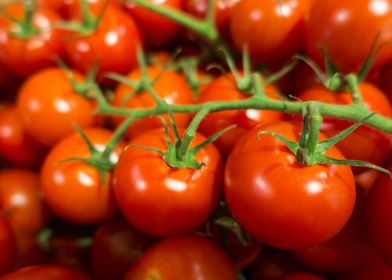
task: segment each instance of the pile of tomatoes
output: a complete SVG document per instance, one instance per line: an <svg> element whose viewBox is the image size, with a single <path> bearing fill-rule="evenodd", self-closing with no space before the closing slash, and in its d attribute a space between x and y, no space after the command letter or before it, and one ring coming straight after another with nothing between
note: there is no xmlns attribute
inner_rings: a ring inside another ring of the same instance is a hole
<svg viewBox="0 0 392 280"><path fill-rule="evenodd" d="M340 160L349 159L365 161L391 170L392 131L392 0L143 0L34 0L17 1L0 1L0 212L0 280L34 279L161 280L219 280L244 279L253 280L392 279L392 180L388 174L363 168L334 164L304 165L282 140L270 134L277 133L293 143L300 141L302 128L301 116L251 108L212 112L200 119L195 132L186 128L195 124L195 112L171 113L168 106L159 117L154 112L159 104L190 107L214 101L237 102L249 98L250 92L239 90L237 77L247 69L232 72L222 60L217 46L227 46L234 54L236 65L241 65L240 54L245 48L250 55L252 71L262 70L264 79L291 63L293 55L300 54L312 67L300 61L283 78L263 85L264 94L275 101L317 101L330 104L348 105L353 102L352 94L343 86L331 89L326 80L358 72L362 107L387 118L383 132L363 125L326 152L327 157ZM320 130L319 142L332 137L352 125L350 121L324 117ZM141 6L153 3L152 9L169 8L175 11L176 21ZM214 23L219 38L213 41L196 27L203 24L211 29ZM145 109L146 115L124 126L131 114ZM197 67L191 67L189 58L199 59ZM226 131L211 144L211 137L222 131ZM145 58L140 66L140 48Z"/></svg>

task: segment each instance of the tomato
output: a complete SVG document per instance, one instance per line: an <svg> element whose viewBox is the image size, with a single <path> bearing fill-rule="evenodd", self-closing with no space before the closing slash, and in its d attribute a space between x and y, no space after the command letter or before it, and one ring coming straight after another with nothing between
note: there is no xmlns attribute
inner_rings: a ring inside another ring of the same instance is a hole
<svg viewBox="0 0 392 280"><path fill-rule="evenodd" d="M241 0L233 9L231 19L230 31L236 48L242 51L245 45L248 47L251 58L259 62L270 64L275 64L286 60L300 50L302 41L304 17L310 5L310 1L304 0L282 0L284 1L268 0L261 1L257 0Z"/></svg>
<svg viewBox="0 0 392 280"><path fill-rule="evenodd" d="M20 29L16 24L11 22L5 17L0 17L0 64L4 64L11 72L22 77L26 77L36 71L48 66L55 65L54 57L58 56L62 56L65 32L50 27L61 19L59 15L49 8L41 7L37 7L34 12L33 19L34 27L42 33L26 39L22 39L14 36L8 31ZM6 10L12 16L18 19L22 19L24 9L22 4L8 6Z"/></svg>
<svg viewBox="0 0 392 280"><path fill-rule="evenodd" d="M136 58L136 52L138 45L142 46L142 39L138 29L132 18L128 16L125 12L114 6L108 5L105 10L99 26L94 32L87 36L82 36L76 33L70 36L65 45L66 52L71 64L77 69L85 73L92 69L95 65L99 65L99 73L108 72L110 71L125 74L135 67L137 63ZM73 20L80 19L80 12L74 10L71 15L74 15ZM97 15L101 9L96 9L92 11Z"/></svg>
<svg viewBox="0 0 392 280"><path fill-rule="evenodd" d="M162 68L151 66L147 70L148 77L152 80L157 79L153 85L153 89L159 97L169 104L183 105L188 104L192 104L194 100L192 92L186 82L185 78L181 75L169 70L162 70ZM117 107L124 107L132 109L151 108L155 107L156 103L151 95L145 91L139 92L125 84L120 84L117 88L114 94L113 105ZM158 117L149 117L133 122L127 133L130 138L132 138L138 135L142 132L153 128L162 127L162 120ZM186 127L191 118L191 114L179 113L173 114L177 127ZM136 69L126 77L131 80L138 81L141 79L142 73L140 69ZM114 120L117 124L121 123L124 119L116 117ZM164 115L166 122L170 124L170 118L166 115Z"/></svg>
<svg viewBox="0 0 392 280"><path fill-rule="evenodd" d="M27 133L23 125L22 116L17 109L16 106L11 106L6 108L0 112L0 157L5 159L8 162L14 166L29 167L34 167L41 163L46 152L46 150L43 145L38 142Z"/></svg>
<svg viewBox="0 0 392 280"><path fill-rule="evenodd" d="M93 167L81 161L74 161L64 162L64 160L71 158L86 158L90 157L90 152L87 145L79 134L74 134L65 138L52 148L43 165L41 173L41 182L45 198L53 211L56 215L68 221L79 224L91 224L103 221L111 217L115 214L117 209L116 202L111 184L111 173L106 174L106 181L102 182L98 171ZM97 128L92 128L84 131L86 135L96 149L101 150L105 147L106 143L111 139L112 133L106 130ZM122 149L120 145L113 153L111 158L116 161Z"/></svg>
<svg viewBox="0 0 392 280"><path fill-rule="evenodd" d="M15 260L16 255L15 254L16 252L14 236L10 225L4 216L0 215L0 249L1 247L0 256L0 276L6 273L11 270Z"/></svg>
<svg viewBox="0 0 392 280"><path fill-rule="evenodd" d="M49 256L46 251L38 242L37 234L34 232L18 232L15 234L16 246L16 251L17 249L15 265L13 269L15 269L27 266L45 263L49 261Z"/></svg>
<svg viewBox="0 0 392 280"><path fill-rule="evenodd" d="M208 136L211 136L235 123L236 127L227 132L215 141L216 145L222 153L227 156L235 143L239 138L252 128L259 124L265 124L276 121L282 120L283 116L281 112L262 110L246 109L248 110L234 110L211 113L204 118L199 127L199 131ZM201 103L212 101L231 101L240 100L250 97L237 89L233 75L228 76L221 76L210 83L201 94L199 101ZM265 90L267 95L272 98L278 98L278 91L274 86L270 85L265 88Z"/></svg>
<svg viewBox="0 0 392 280"><path fill-rule="evenodd" d="M392 0L360 0L356 1L354 6L352 0L332 0L330 1L316 1L309 13L306 19L305 46L306 53L322 66L324 61L320 48L321 46L328 52L332 60L340 71L346 73L358 71L361 65L370 52L372 44L379 33L379 38L376 47L389 42L392 40ZM392 58L392 46L386 44L378 54L374 65L374 69L382 66ZM362 30L366 30L366 39L363 35Z"/></svg>
<svg viewBox="0 0 392 280"><path fill-rule="evenodd" d="M387 157L388 153L392 148L392 140L391 136L365 126L362 126L353 133L337 144L337 146L347 158L367 161L375 164L379 164ZM362 95L365 107L371 111L379 113L381 115L392 118L392 107L385 95L376 87L368 83L360 83L359 88ZM298 95L299 99L305 101L314 100L332 104L350 104L352 100L351 94L347 92L334 93L320 86L313 87ZM353 124L347 121L328 118L324 118L324 122L320 130L328 136L332 136ZM362 169L353 169L356 171L362 171Z"/></svg>
<svg viewBox="0 0 392 280"><path fill-rule="evenodd" d="M94 238L90 256L92 270L95 277L94 279L101 280L105 280L109 279L114 280L122 280L130 267L136 260L138 258L142 256L144 251L153 244L154 238L142 233L134 228L123 219L116 219L103 224L98 228L94 235Z"/></svg>
<svg viewBox="0 0 392 280"><path fill-rule="evenodd" d="M348 222L340 232L333 238L319 245L294 252L298 259L299 259L309 267L316 269L318 271L331 272L348 271L356 268L366 263L373 252L368 240L367 231L364 220L364 195L359 188L355 207L354 211Z"/></svg>
<svg viewBox="0 0 392 280"><path fill-rule="evenodd" d="M136 5L131 2L125 3L125 5L130 14L135 20L135 21L140 28L145 39L146 39L147 43L153 46L161 46L166 44L173 40L179 32L181 28L179 24L175 22L146 9ZM182 0L151 0L151 2L158 6L162 6L177 10L181 10L181 6Z"/></svg>
<svg viewBox="0 0 392 280"><path fill-rule="evenodd" d="M23 84L19 92L17 106L25 128L28 133L41 143L47 146L51 146L64 137L74 132L73 124L83 128L93 126L94 122L94 118L93 113L96 105L91 101L75 92L65 72L59 68L49 68L38 72L28 78ZM72 74L77 82L81 82L85 79L78 73L73 70Z"/></svg>
<svg viewBox="0 0 392 280"><path fill-rule="evenodd" d="M16 232L36 232L45 226L47 218L47 212L42 194L39 177L37 173L28 170L20 169L9 169L0 171L0 208L7 216L12 226Z"/></svg>
<svg viewBox="0 0 392 280"><path fill-rule="evenodd" d="M133 226L147 233L157 236L168 236L187 232L195 229L205 223L217 205L221 194L221 185L223 162L217 150L213 145L209 145L200 150L195 157L195 161L206 164L201 169L183 168L179 169L170 167L160 155L155 152L131 146L135 145L143 145L166 151L167 149L163 129L154 129L146 132L133 139L122 154L114 171L114 188L119 205L123 213ZM195 137L191 143L192 148L206 140L202 135L196 133Z"/></svg>
<svg viewBox="0 0 392 280"><path fill-rule="evenodd" d="M10 273L2 277L1 280L22 280L26 279L33 280L72 280L88 280L88 278L82 274L62 266L45 264L37 265L21 268Z"/></svg>
<svg viewBox="0 0 392 280"><path fill-rule="evenodd" d="M331 238L339 232L348 220L353 210L355 198L355 186L354 177L350 167L338 165L320 165L304 166L298 163L295 157L281 141L271 135L259 135L260 131L272 131L280 134L292 141L298 141L301 127L285 122L279 122L273 124L254 128L239 140L230 154L225 169L225 184L224 191L228 206L236 220L253 236L258 240L275 247L285 249L299 249L316 245ZM336 148L332 148L325 154L331 158L344 159L343 155Z"/></svg>
<svg viewBox="0 0 392 280"><path fill-rule="evenodd" d="M189 280L203 279L204 280L235 280L237 277L233 266L227 256L213 243L205 238L194 236L181 236L163 240L158 243L147 251L130 269L124 280L131 280L154 279L167 280L176 279L184 277Z"/></svg>
<svg viewBox="0 0 392 280"><path fill-rule="evenodd" d="M390 238L390 234L392 234L392 224L388 214L392 209L391 199L392 197L392 180L388 175L384 174L379 177L371 188L367 196L367 222L372 243L375 248L379 253L387 264L392 268L392 244ZM392 171L392 165L390 165L388 170Z"/></svg>
<svg viewBox="0 0 392 280"><path fill-rule="evenodd" d="M326 278L313 274L302 272L296 272L294 273L286 274L286 275L276 278L276 280L326 280Z"/></svg>

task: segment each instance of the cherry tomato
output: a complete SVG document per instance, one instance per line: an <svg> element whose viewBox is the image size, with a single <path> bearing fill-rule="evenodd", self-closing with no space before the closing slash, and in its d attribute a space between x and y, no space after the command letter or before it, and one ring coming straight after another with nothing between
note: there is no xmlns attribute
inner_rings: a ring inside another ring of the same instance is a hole
<svg viewBox="0 0 392 280"><path fill-rule="evenodd" d="M17 109L15 105L10 107L6 108L0 112L0 157L5 159L8 162L14 166L27 167L34 167L41 163L46 152L46 150L43 145L38 142L27 133L23 125L22 116Z"/></svg>
<svg viewBox="0 0 392 280"><path fill-rule="evenodd" d="M8 169L0 171L0 208L7 216L12 226L16 232L36 232L42 228L46 224L47 216L47 212L41 189L39 177L36 173L28 170L18 169Z"/></svg>
<svg viewBox="0 0 392 280"><path fill-rule="evenodd" d="M209 145L200 150L195 157L195 161L205 164L201 169L183 168L178 169L170 167L160 155L155 152L131 146L135 145L143 145L162 150L167 150L163 129L154 129L146 132L133 139L121 155L114 172L114 188L119 205L123 213L133 226L154 236L168 236L187 232L195 229L205 223L217 205L221 194L221 185L223 162L217 150L213 145ZM195 137L191 143L191 147L195 147L206 139L197 132Z"/></svg>
<svg viewBox="0 0 392 280"><path fill-rule="evenodd" d="M16 252L14 236L10 225L4 216L0 215L0 249L1 247L0 256L0 276L6 273L12 269L15 259L16 255L15 254Z"/></svg>
<svg viewBox="0 0 392 280"><path fill-rule="evenodd" d="M104 12L98 27L93 33L87 36L82 36L76 33L70 36L65 45L66 52L72 65L77 69L85 73L92 69L94 66L99 65L99 73L108 72L110 71L124 74L128 72L136 66L136 52L138 45L142 46L142 39L138 29L132 18L128 16L125 12L112 5L108 5ZM80 12L74 10L71 15L74 15L73 20L80 19ZM100 11L100 9L91 9L96 16Z"/></svg>
<svg viewBox="0 0 392 280"><path fill-rule="evenodd" d="M10 273L6 275L1 278L3 280L22 280L26 279L33 280L72 280L89 280L86 276L75 271L62 266L56 265L43 264L41 265L37 265L21 268Z"/></svg>
<svg viewBox="0 0 392 280"><path fill-rule="evenodd" d="M322 66L324 61L320 47L324 48L329 54L332 60L339 70L345 73L358 71L359 68L371 51L371 46L379 33L379 37L376 47L385 44L382 49L378 54L373 68L379 68L392 58L392 46L384 43L392 41L392 1L388 0L360 0L356 1L354 6L352 0L332 0L330 1L316 1L309 13L306 19L305 26L305 45L306 53ZM362 30L366 30L366 35L364 38Z"/></svg>
<svg viewBox="0 0 392 280"><path fill-rule="evenodd" d="M230 28L235 47L242 51L245 46L248 47L251 58L260 62L270 64L274 64L284 61L300 50L301 46L304 26L304 17L310 6L310 1L304 0L285 0L281 1L271 0L266 0L262 1L256 0L243 0L233 7Z"/></svg>
<svg viewBox="0 0 392 280"><path fill-rule="evenodd" d="M142 256L144 251L154 243L155 239L133 228L129 223L122 219L116 219L103 224L98 228L94 235L94 238L90 256L92 270L96 280L105 280L109 279L114 280L119 280L123 279L130 267L136 260L138 258Z"/></svg>
<svg viewBox="0 0 392 280"><path fill-rule="evenodd" d="M225 133L214 142L222 153L227 156L235 143L239 138L252 128L259 124L266 124L270 122L278 121L282 120L283 116L281 112L262 110L246 109L248 110L238 110L222 111L208 114L200 124L199 131L207 136L211 136L235 123L236 127ZM231 101L240 100L250 97L239 91L236 87L234 78L231 74L229 77L224 76L217 78L206 87L200 96L199 103L203 103L211 101ZM269 85L265 89L267 95L272 98L279 98L277 89L273 86Z"/></svg>
<svg viewBox="0 0 392 280"><path fill-rule="evenodd" d="M95 108L95 103L79 95L73 88L65 71L59 68L49 68L38 72L28 78L21 87L18 98L17 106L25 128L28 133L41 143L47 146L51 146L64 137L74 132L73 124L83 128L93 126L94 122L93 112ZM77 82L82 82L84 78L78 72L71 72Z"/></svg>
<svg viewBox="0 0 392 280"><path fill-rule="evenodd" d="M48 253L45 248L40 245L38 241L38 237L37 233L33 232L17 232L15 235L17 253L16 254L16 259L14 269L22 268L22 267L44 263L49 262L49 257Z"/></svg>
<svg viewBox="0 0 392 280"><path fill-rule="evenodd" d="M230 210L239 223L253 236L258 240L275 247L285 249L299 249L316 245L331 238L339 232L348 220L353 210L355 198L355 186L354 177L350 167L338 165L320 165L304 166L298 163L295 157L281 141L271 135L259 135L259 131L272 131L280 134L292 141L299 141L300 127L284 122L279 122L273 124L254 128L239 140L230 154L226 165L225 176L225 196ZM331 148L326 154L331 158L344 159L343 155L335 148Z"/></svg>
<svg viewBox="0 0 392 280"><path fill-rule="evenodd" d="M326 280L326 278L313 274L302 272L295 272L293 273L287 274L283 276L276 278L276 280Z"/></svg>
<svg viewBox="0 0 392 280"><path fill-rule="evenodd" d="M64 161L70 158L87 158L91 156L87 145L79 134L74 134L65 138L52 148L43 165L41 173L41 182L45 197L50 207L56 215L68 221L79 224L91 224L103 221L113 216L117 209L114 194L111 185L111 174L107 173L105 182L102 182L99 173L96 168L78 160L72 161ZM105 146L112 136L112 132L102 129L92 128L84 131L86 136L97 149L102 150ZM119 145L112 155L113 160L117 159L122 149Z"/></svg>
<svg viewBox="0 0 392 280"><path fill-rule="evenodd" d="M379 164L385 159L392 147L392 140L391 136L376 130L362 126L353 133L337 144L337 146L347 158L367 161L375 164ZM359 88L363 98L364 104L369 110L390 118L392 117L392 107L385 95L376 87L368 83L360 83ZM350 104L352 100L351 94L347 92L334 93L320 86L315 86L298 95L299 98L304 101L314 100L332 104ZM324 118L324 122L320 130L328 136L332 136L343 130L352 124L348 121ZM354 171L364 171L361 169L354 169Z"/></svg>
<svg viewBox="0 0 392 280"><path fill-rule="evenodd" d="M200 279L207 280L233 280L237 279L236 273L233 266L227 256L213 243L205 238L194 236L181 236L173 238L167 239L161 241L147 251L131 268L124 279L125 280L153 279L155 278L163 280L177 279L183 277L189 280L196 280Z"/></svg>
<svg viewBox="0 0 392 280"><path fill-rule="evenodd" d="M62 56L65 32L50 27L55 23L59 21L60 17L52 9L38 6L35 10L33 16L33 23L39 34L30 37L26 39L22 39L12 35L10 31L19 29L19 27L4 17L0 17L0 63L5 65L11 71L17 75L22 77L26 77L38 70L55 64L54 57L58 56ZM22 4L7 6L6 12L19 20L23 17L24 8Z"/></svg>
<svg viewBox="0 0 392 280"><path fill-rule="evenodd" d="M148 78L155 81L153 89L159 97L169 104L178 104L176 105L192 104L194 100L192 92L186 82L185 78L179 74L169 70L162 70L162 68L151 66L147 69ZM148 108L152 108L156 106L156 103L151 95L147 91L139 92L134 92L136 90L125 84L120 84L116 90L113 102L113 105L117 107L124 107L132 109ZM138 135L142 132L153 128L162 127L162 120L158 117L149 117L133 122L127 133L130 138L132 138ZM186 127L191 118L191 114L178 113L173 114L177 127ZM142 73L140 69L136 69L126 77L131 80L138 81L141 79ZM113 120L118 124L121 123L124 119L118 117ZM168 124L171 119L166 115L163 116Z"/></svg>

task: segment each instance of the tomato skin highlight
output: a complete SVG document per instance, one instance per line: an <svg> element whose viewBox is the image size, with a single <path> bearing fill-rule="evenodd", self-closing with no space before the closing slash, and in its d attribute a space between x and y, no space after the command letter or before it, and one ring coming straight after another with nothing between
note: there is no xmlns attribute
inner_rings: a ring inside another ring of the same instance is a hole
<svg viewBox="0 0 392 280"><path fill-rule="evenodd" d="M175 238L164 239L152 247L140 258L136 264L132 266L124 280L139 280L154 279L154 275L157 279L164 280L180 279L184 277L189 280L223 280L236 280L237 278L235 270L228 257L212 242L204 238L196 236L180 236Z"/></svg>
<svg viewBox="0 0 392 280"><path fill-rule="evenodd" d="M131 146L134 145L142 145L166 151L166 146L163 129L156 129L145 132L132 140L122 154L114 171L114 188L119 205L123 213L130 223L143 232L156 236L170 236L187 232L195 229L205 223L217 205L221 194L221 186L223 167L223 162L216 148L212 145L208 145L198 152L195 158L197 162L201 162L206 165L200 169L183 168L179 169L170 167L158 153ZM200 134L196 133L195 139L190 143L192 148L206 139Z"/></svg>
<svg viewBox="0 0 392 280"><path fill-rule="evenodd" d="M102 182L98 172L95 168L83 162L79 161L61 162L69 158L75 157L80 158L86 158L90 157L90 152L86 144L78 134L74 134L65 138L52 148L43 165L41 172L41 182L45 197L50 207L56 215L68 221L79 224L92 224L104 221L116 214L117 208L116 202L111 184L111 174L107 171L106 178L106 183ZM84 131L94 146L98 149L102 149L108 142L113 134L108 130L97 128L91 128ZM113 157L118 157L122 150L121 143L113 153Z"/></svg>
<svg viewBox="0 0 392 280"><path fill-rule="evenodd" d="M295 157L282 142L269 135L257 135L263 130L277 132L292 141L298 141L300 131L300 127L284 122L280 122L269 125L256 127L238 141L231 153L226 164L224 193L230 210L238 222L256 239L274 247L285 249L300 249L316 245L331 238L339 232L348 220L353 210L355 199L355 188L354 177L350 167L333 165L321 165L303 166L298 163ZM326 154L331 157L341 159L345 157L335 148L331 148Z"/></svg>

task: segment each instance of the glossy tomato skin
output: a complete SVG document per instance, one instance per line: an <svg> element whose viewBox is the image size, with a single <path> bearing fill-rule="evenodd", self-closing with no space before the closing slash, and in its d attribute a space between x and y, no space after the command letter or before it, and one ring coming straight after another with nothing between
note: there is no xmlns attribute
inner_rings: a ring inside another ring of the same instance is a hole
<svg viewBox="0 0 392 280"><path fill-rule="evenodd" d="M22 116L17 109L16 106L9 106L0 112L0 157L6 160L6 161L14 166L25 167L34 167L41 163L46 153L45 147L27 133L23 125Z"/></svg>
<svg viewBox="0 0 392 280"><path fill-rule="evenodd" d="M152 80L159 76L152 87L158 96L169 104L183 105L195 103L192 92L183 76L171 70L164 70L158 67L152 66L147 68L147 75ZM113 105L117 107L124 107L132 109L151 108L155 107L156 103L151 95L145 91L139 92L125 84L120 84L117 88L114 94ZM149 117L134 121L127 131L127 137L132 138L147 130L160 127L163 127L162 120L158 117ZM175 122L178 127L186 127L191 119L191 115L183 113L175 113L173 115ZM126 76L131 80L138 81L141 79L142 73L139 67ZM117 117L113 121L118 125L124 120ZM170 123L169 115L163 115L166 122Z"/></svg>
<svg viewBox="0 0 392 280"><path fill-rule="evenodd" d="M392 41L392 1L388 0L362 0L356 1L354 6L352 1L348 0L334 0L330 1L316 1L309 13L305 24L306 28L305 35L305 49L307 54L322 66L324 61L319 47L323 47L329 54L332 60L339 70L345 73L358 71L367 56L370 52L372 44L378 34L380 35L377 45L385 44L382 49L378 54L373 69L378 68L388 62L392 56L392 46L384 43ZM363 37L362 30L366 30L366 38Z"/></svg>
<svg viewBox="0 0 392 280"><path fill-rule="evenodd" d="M143 45L141 35L132 18L119 8L109 5L105 10L101 22L96 31L87 36L81 36L76 33L70 36L65 45L66 52L71 64L77 69L85 74L95 66L99 64L99 73L108 72L115 72L125 74L135 67L137 63L136 58L136 53L137 47ZM93 12L97 14L99 10Z"/></svg>
<svg viewBox="0 0 392 280"><path fill-rule="evenodd" d="M198 162L202 162L206 165L200 169L183 168L183 169L172 168L163 160L162 156L154 152L135 147L129 146L124 150L114 171L114 188L119 205L123 213L132 225L145 232L155 236L169 236L184 233L195 229L205 223L217 205L221 194L221 185L223 162L216 148L211 144L199 151L194 159ZM166 151L166 147L163 129L156 129L145 132L132 140L129 145L143 145ZM191 144L193 148L206 139L197 133Z"/></svg>
<svg viewBox="0 0 392 280"><path fill-rule="evenodd" d="M168 43L174 39L180 30L180 25L175 22L141 7L130 2L125 4L126 9L134 19L141 31L147 43L153 46L162 46ZM167 7L177 10L182 10L181 3L182 5L182 0L151 0L150 2L154 3L155 5Z"/></svg>
<svg viewBox="0 0 392 280"><path fill-rule="evenodd" d="M375 130L364 126L362 126L353 133L337 144L337 146L347 158L367 161L376 164L380 164L387 156L392 147L392 139L390 135ZM359 88L362 95L365 107L371 111L376 112L386 117L392 118L392 107L385 95L376 87L368 83L360 83ZM352 102L351 94L348 92L342 92L338 93L332 92L320 86L315 86L303 92L298 96L301 100L306 101L314 100L332 104L337 104L346 105ZM320 131L331 137L351 125L349 121L325 118ZM355 172L364 171L361 169L354 169Z"/></svg>
<svg viewBox="0 0 392 280"><path fill-rule="evenodd" d="M15 232L36 232L45 226L48 215L40 184L39 175L35 172L23 169L9 169L0 171L0 209L5 212Z"/></svg>
<svg viewBox="0 0 392 280"><path fill-rule="evenodd" d="M166 280L177 279L183 277L190 280L197 280L201 279L206 280L233 280L237 279L236 273L233 266L227 256L214 244L210 241L204 238L196 236L181 236L163 240L152 247L138 260L136 264L131 267L124 280L136 280L153 279L155 275L156 279Z"/></svg>
<svg viewBox="0 0 392 280"><path fill-rule="evenodd" d="M105 220L111 217L115 214L117 209L114 194L111 185L111 173L106 174L106 182L102 183L99 173L94 167L80 161L60 162L72 157L81 158L87 158L91 156L86 143L78 134L73 134L65 138L52 148L43 165L41 172L41 183L45 197L50 207L56 215L68 221L79 224L94 224ZM96 128L92 128L84 131L94 146L98 149L102 149L108 142L113 134L108 130ZM122 148L120 145L114 152L112 157L117 158L121 152Z"/></svg>
<svg viewBox="0 0 392 280"><path fill-rule="evenodd" d="M260 130L272 131L280 134L292 141L298 141L300 131L300 127L286 122L279 122L273 124L254 128L239 140L229 156L225 171L225 185L224 190L229 209L240 224L253 236L258 240L275 247L283 249L299 249L316 245L331 238L339 232L348 220L353 210L355 198L355 187L354 178L350 167L333 165L320 165L304 166L298 163L295 157L282 142L269 135L259 135ZM326 154L332 158L344 159L343 155L335 148L331 148Z"/></svg>
<svg viewBox="0 0 392 280"><path fill-rule="evenodd" d="M304 25L304 17L310 6L311 1L285 0L280 4L279 1L271 0L262 1L256 0L241 0L233 9L231 17L230 31L235 47L242 51L245 46L249 47L250 57L259 62L270 64L275 64L286 60L301 49L302 40Z"/></svg>
<svg viewBox="0 0 392 280"><path fill-rule="evenodd" d="M45 69L36 73L28 78L24 83L19 91L17 106L25 128L28 133L41 143L47 146L52 146L62 138L74 132L74 123L83 129L94 125L94 118L93 113L96 105L91 101L79 95L73 88L64 70L55 67ZM74 70L72 74L76 81L80 83L84 80L83 76Z"/></svg>
<svg viewBox="0 0 392 280"><path fill-rule="evenodd" d="M105 280L109 279L114 280L119 280L123 279L130 267L137 259L143 255L144 251L152 245L155 239L137 230L124 219L115 219L101 225L95 233L90 255L90 260L92 269L95 279L100 280Z"/></svg>
<svg viewBox="0 0 392 280"><path fill-rule="evenodd" d="M390 234L392 234L392 223L388 214L392 209L392 205L391 201L392 195L392 179L387 175L382 174L376 181L375 184L371 187L366 199L367 199L367 223L371 240L373 245L384 261L392 268L392 244L390 238ZM392 165L390 165L388 170L392 171Z"/></svg>
<svg viewBox="0 0 392 280"><path fill-rule="evenodd" d="M6 218L2 215L0 215L0 249L1 247L0 256L0 276L6 273L12 269L15 259L16 255L16 251L14 235L11 227L9 223Z"/></svg>
<svg viewBox="0 0 392 280"><path fill-rule="evenodd" d="M41 280L45 279L50 280L88 280L88 277L75 271L65 267L56 265L43 264L41 265L37 265L21 268L10 273L2 277L1 280L23 280L27 279L32 280Z"/></svg>
<svg viewBox="0 0 392 280"><path fill-rule="evenodd" d="M36 71L46 67L55 65L54 57L59 56L63 56L64 32L56 29L50 28L54 23L60 21L60 16L51 9L44 7L37 7L33 16L33 20L34 26L42 33L27 39L21 39L11 35L8 31L13 30L17 27L4 17L0 17L0 63L4 64L11 72L21 77L26 77ZM23 5L11 5L7 8L7 12L18 19L22 18L24 8Z"/></svg>
<svg viewBox="0 0 392 280"><path fill-rule="evenodd" d="M231 150L236 141L249 130L257 125L283 120L283 115L281 112L262 110L247 109L245 110L234 110L215 112L207 115L200 124L199 129L205 136L210 136L234 124L236 127L227 132L216 140L215 144L219 149L223 155L227 156ZM236 88L233 75L219 77L211 82L203 91L199 99L199 103L203 103L211 101L234 101L248 98L250 97ZM267 96L274 98L278 98L278 91L274 86L270 85L265 88Z"/></svg>

